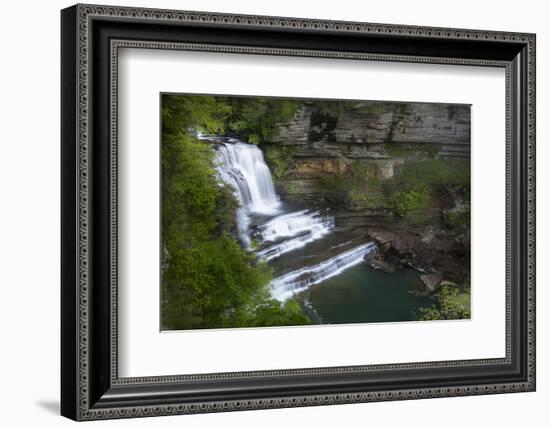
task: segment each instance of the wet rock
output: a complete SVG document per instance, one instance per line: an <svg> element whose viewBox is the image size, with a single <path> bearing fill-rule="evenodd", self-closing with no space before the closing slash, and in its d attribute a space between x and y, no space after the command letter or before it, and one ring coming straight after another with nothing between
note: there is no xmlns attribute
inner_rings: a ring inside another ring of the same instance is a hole
<svg viewBox="0 0 550 426"><path fill-rule="evenodd" d="M387 273L392 273L396 271L396 267L391 263L383 259L382 254L375 252L371 252L365 256L365 260L370 267L376 270L380 270Z"/></svg>
<svg viewBox="0 0 550 426"><path fill-rule="evenodd" d="M441 274L436 272L437 273L433 273L422 275L419 277L420 279L429 291L429 292L433 292L435 290L440 286L442 282L442 278L443 278Z"/></svg>
<svg viewBox="0 0 550 426"><path fill-rule="evenodd" d="M395 267L389 263L385 261L376 259L372 259L370 262L371 267L375 268L373 269L378 269L384 272L388 273L392 273L396 271Z"/></svg>
<svg viewBox="0 0 550 426"><path fill-rule="evenodd" d="M364 212L358 213L346 211L347 212L342 212L342 210L334 210L334 215L337 227L363 227L363 229L369 229L372 227L376 227L390 225L396 223L396 219L391 212L383 210L371 210Z"/></svg>
<svg viewBox="0 0 550 426"><path fill-rule="evenodd" d="M418 238L416 238L408 232L404 231L391 230L383 228L372 228L368 230L368 234L381 245L385 245L387 248L391 247L400 254L404 254L412 251L413 248L418 245Z"/></svg>
<svg viewBox="0 0 550 426"><path fill-rule="evenodd" d="M364 259L368 264L370 261L370 260L375 258L379 256L378 255L377 251L371 251L367 253L366 253L364 257Z"/></svg>
<svg viewBox="0 0 550 426"><path fill-rule="evenodd" d="M404 227L387 225L383 227L371 226L367 229L368 236L379 243L379 250L384 252L387 259L389 253L393 254L399 258L402 263L423 274L427 274L437 271L456 282L461 282L467 277L469 269L469 241L465 240L467 244L452 233L443 232L440 228L431 225L423 226Z"/></svg>
<svg viewBox="0 0 550 426"><path fill-rule="evenodd" d="M399 269L402 265L401 263L401 259L397 256L393 254L388 254L390 255L386 256L385 261L394 267Z"/></svg>
<svg viewBox="0 0 550 426"><path fill-rule="evenodd" d="M440 287L448 286L453 287L460 287L457 284L451 281L447 280L442 280L440 284Z"/></svg>

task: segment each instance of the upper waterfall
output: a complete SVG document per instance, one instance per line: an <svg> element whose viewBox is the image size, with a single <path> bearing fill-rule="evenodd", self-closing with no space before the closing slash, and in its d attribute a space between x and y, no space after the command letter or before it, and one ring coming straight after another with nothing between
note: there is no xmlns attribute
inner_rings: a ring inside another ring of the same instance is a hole
<svg viewBox="0 0 550 426"><path fill-rule="evenodd" d="M280 206L280 202L275 190L271 174L267 165L264 160L263 153L256 145L239 142L233 143L224 143L218 147L218 172L223 181L231 184L236 191L236 195L242 206L249 213L268 215L276 215Z"/></svg>

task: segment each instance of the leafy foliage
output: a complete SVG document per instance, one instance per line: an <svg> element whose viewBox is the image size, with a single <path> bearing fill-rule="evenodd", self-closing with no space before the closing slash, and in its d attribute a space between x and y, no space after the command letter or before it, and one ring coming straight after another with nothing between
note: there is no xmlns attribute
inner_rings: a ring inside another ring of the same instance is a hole
<svg viewBox="0 0 550 426"><path fill-rule="evenodd" d="M250 326L271 326L294 325L305 325L311 322L309 318L304 314L301 307L297 301L291 299L283 303L272 299L257 308L255 317L251 322Z"/></svg>
<svg viewBox="0 0 550 426"><path fill-rule="evenodd" d="M470 182L470 172L469 163L460 161L437 159L429 159L421 161L410 161L406 163L400 172L387 182L385 190L391 203L397 212L403 215L415 210L428 208L433 204L436 193L447 186L460 187L469 194Z"/></svg>
<svg viewBox="0 0 550 426"><path fill-rule="evenodd" d="M271 146L266 148L265 152L266 154L266 160L270 168L271 172L275 178L280 178L286 176L292 168L293 161L293 157L296 151L296 147L286 146Z"/></svg>
<svg viewBox="0 0 550 426"><path fill-rule="evenodd" d="M396 174L395 182L403 186L416 187L422 185L435 185L439 186L446 185L456 185L470 188L470 163L458 160L442 159L429 159L424 161L413 161L407 162L405 166L397 176Z"/></svg>
<svg viewBox="0 0 550 426"><path fill-rule="evenodd" d="M221 133L225 131L233 106L221 98L206 96L178 96L164 95L162 99L162 236L163 240L162 303L162 328L167 329L181 329L235 327L262 325L304 324L309 322L298 306L288 303L283 305L276 301L270 300L267 286L272 277L272 271L265 263L257 261L239 245L234 235L236 230L235 213L239 205L231 188L218 181L214 167L212 147L194 137L194 131L202 131L206 133Z"/></svg>
<svg viewBox="0 0 550 426"><path fill-rule="evenodd" d="M337 199L344 203L346 207L351 210L359 210L367 208L383 208L387 202L382 191L382 184L377 167L361 160L355 160L349 166L345 174L339 175L321 176L317 182L319 190L327 200Z"/></svg>
<svg viewBox="0 0 550 426"><path fill-rule="evenodd" d="M419 320L438 320L461 319L469 319L471 316L470 298L471 299L469 286L462 292L458 287L445 285L441 287L440 291L436 294L437 304L427 308L419 308Z"/></svg>
<svg viewBox="0 0 550 426"><path fill-rule="evenodd" d="M163 321L167 328L176 329L233 327L246 326L253 315L255 304L261 302L264 289L271 276L269 268L264 263L254 264L252 258L243 251L234 238L225 234L217 238L198 242L188 247L184 245L168 248L170 255L169 265L163 276L163 304L164 310Z"/></svg>
<svg viewBox="0 0 550 426"><path fill-rule="evenodd" d="M443 212L442 217L442 222L450 229L459 231L467 229L470 225L470 209L469 205L463 208L450 210Z"/></svg>
<svg viewBox="0 0 550 426"><path fill-rule="evenodd" d="M300 104L299 101L289 99L269 98L222 98L231 108L232 112L227 123L228 130L235 133L248 140L250 143L257 144L269 141L278 134L278 125L289 122L293 117Z"/></svg>
<svg viewBox="0 0 550 426"><path fill-rule="evenodd" d="M231 107L222 98L210 96L197 96L187 95L183 96L175 95L162 95L162 123L163 135L177 135L186 132L191 129L208 133L214 133L223 132L225 121L231 112Z"/></svg>
<svg viewBox="0 0 550 426"><path fill-rule="evenodd" d="M318 189L328 201L336 199L345 204L346 208L354 210L383 208L392 209L401 215L405 216L414 211L430 208L435 205L437 194L443 192L447 187L459 188L464 195L465 201L469 202L470 174L469 164L460 161L437 159L407 161L393 177L386 180L382 180L376 167L362 160L356 160L351 163L346 172L340 175L323 176L318 179ZM469 209L455 218L451 212L448 218L448 226L458 225L454 229L459 230L458 221L467 226L469 222Z"/></svg>
<svg viewBox="0 0 550 426"><path fill-rule="evenodd" d="M395 210L402 214L415 210L427 208L430 206L430 189L426 187L423 187L418 190L398 191L394 192L391 197Z"/></svg>

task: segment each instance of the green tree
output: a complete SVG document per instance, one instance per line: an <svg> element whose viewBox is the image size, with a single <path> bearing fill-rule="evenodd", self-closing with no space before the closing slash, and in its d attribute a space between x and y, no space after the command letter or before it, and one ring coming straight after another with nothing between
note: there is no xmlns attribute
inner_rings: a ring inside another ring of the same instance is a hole
<svg viewBox="0 0 550 426"><path fill-rule="evenodd" d="M311 323L310 319L304 314L301 307L297 301L291 299L283 303L273 299L271 299L258 307L255 312L250 324L252 326L271 326L294 325L306 325Z"/></svg>
<svg viewBox="0 0 550 426"><path fill-rule="evenodd" d="M186 329L298 324L307 323L307 318L302 313L299 305L291 303L281 305L276 301L270 301L267 286L272 277L272 271L265 263L259 262L240 246L235 236L236 232L235 214L239 204L232 189L218 180L214 166L214 155L210 144L195 138L195 131L224 134L233 106L223 98L208 96L194 96L162 95L162 266L162 328L167 329Z"/></svg>
<svg viewBox="0 0 550 426"><path fill-rule="evenodd" d="M269 142L272 138L278 134L278 128L280 124L288 123L294 116L300 104L297 100L273 98L254 98L246 97L236 98L226 98L232 109L232 113L228 123L228 129L254 144Z"/></svg>

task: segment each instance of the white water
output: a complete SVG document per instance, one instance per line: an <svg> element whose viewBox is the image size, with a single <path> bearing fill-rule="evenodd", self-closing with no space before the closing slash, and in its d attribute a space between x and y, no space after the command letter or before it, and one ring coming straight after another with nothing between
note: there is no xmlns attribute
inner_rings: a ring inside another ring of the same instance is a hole
<svg viewBox="0 0 550 426"><path fill-rule="evenodd" d="M322 233L320 232L307 232L304 234L297 237L274 244L264 249L258 251L257 255L262 259L269 261L291 251L301 248L314 241L321 238L324 234L329 232L328 230Z"/></svg>
<svg viewBox="0 0 550 426"><path fill-rule="evenodd" d="M294 237L305 232L311 232L315 236L314 240L320 238L329 232L334 226L334 218L327 216L322 216L319 211L300 210L296 212L280 215L259 226L257 231L262 241L276 241L282 238Z"/></svg>
<svg viewBox="0 0 550 426"><path fill-rule="evenodd" d="M248 213L267 215L275 215L279 210L280 202L275 190L272 178L268 167L264 160L262 152L254 145L241 142L225 143L219 146L217 159L219 175L223 181L233 186L236 191L238 200Z"/></svg>
<svg viewBox="0 0 550 426"><path fill-rule="evenodd" d="M222 181L234 188L241 206L237 212L237 222L242 241L250 248L250 219L251 215L271 216L271 218L254 230L253 235L264 247L256 253L259 258L268 261L302 247L329 234L335 227L334 218L319 211L303 210L281 214L281 203L275 191L271 174L261 151L256 146L233 139L206 136L199 133L198 138L221 142L217 149L217 171ZM355 247L315 265L302 268L274 279L270 284L272 297L283 301L312 286L340 274L347 269L360 263L368 252L376 249L375 243L370 242Z"/></svg>
<svg viewBox="0 0 550 426"><path fill-rule="evenodd" d="M259 257L268 261L280 256L286 253L305 246L310 243L323 237L332 231L335 225L334 217L328 216L322 216L319 211L314 211L302 210L297 212L281 215L274 218L262 225L256 230L256 234L262 242L266 241L275 243L257 252Z"/></svg>
<svg viewBox="0 0 550 426"><path fill-rule="evenodd" d="M360 263L366 254L376 249L376 244L372 242L368 242L360 245L350 250L343 252L316 265L305 267L278 277L271 282L271 293L274 298L283 301L304 290L311 286L318 284L330 278L340 274L347 269Z"/></svg>

